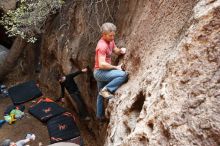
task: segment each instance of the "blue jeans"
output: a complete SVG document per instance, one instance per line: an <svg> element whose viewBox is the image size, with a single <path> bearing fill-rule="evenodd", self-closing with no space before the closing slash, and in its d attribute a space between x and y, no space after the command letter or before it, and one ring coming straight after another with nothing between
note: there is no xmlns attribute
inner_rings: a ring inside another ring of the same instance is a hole
<svg viewBox="0 0 220 146"><path fill-rule="evenodd" d="M106 87L109 92L113 93L125 82L126 82L128 75L126 72L119 70L95 70L94 72L94 76L97 82L98 89L98 93L102 88ZM104 109L103 98L102 96L98 94L97 99L97 112L96 114L97 118L101 118L104 117Z"/></svg>

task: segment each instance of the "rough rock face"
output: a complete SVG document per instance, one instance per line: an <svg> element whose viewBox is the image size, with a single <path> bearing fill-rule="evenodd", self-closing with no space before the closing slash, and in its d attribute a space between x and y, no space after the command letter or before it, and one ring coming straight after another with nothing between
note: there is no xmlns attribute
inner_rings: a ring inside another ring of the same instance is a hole
<svg viewBox="0 0 220 146"><path fill-rule="evenodd" d="M43 88L43 92L50 96L59 96L59 86L55 79L56 74L59 72L69 73L83 67L90 65L91 71L86 74L80 75L76 79L85 101L94 119L95 117L96 95L97 94L96 83L92 75L92 71L94 60L95 47L99 36L98 31L101 24L106 21L112 21L118 26L118 33L116 41L119 47L126 47L128 51L126 55L122 58L116 58L114 63L121 62L126 64L126 69L129 73L129 81L116 91L116 97L108 102L106 109L106 115L111 119L108 125L101 126L93 119L88 126L93 133L93 139L89 136L88 132L82 132L87 144L113 146L125 145L130 146L156 146L160 145L165 146L191 146L195 145L204 146L216 146L220 145L220 104L219 100L220 96L220 38L219 34L220 30L220 0L165 0L157 1L141 0L119 1L98 1L94 2L86 1L76 1L68 0L58 15L52 17L47 24L47 28L40 45L41 49L41 54L40 59L42 64L42 68L38 77L40 84Z"/></svg>
<svg viewBox="0 0 220 146"><path fill-rule="evenodd" d="M0 8L5 12L7 12L9 10L15 9L16 5L16 0L1 0L0 3Z"/></svg>
<svg viewBox="0 0 220 146"><path fill-rule="evenodd" d="M131 72L131 77L128 83L118 90L118 97L110 101L107 109L110 118L110 122L107 131L107 135L105 143L106 146L127 145L137 145L150 146L163 145L190 146L194 145L207 146L216 146L220 145L220 108L219 96L220 86L220 61L219 57L220 53L220 1L201 0L194 6L194 1L163 1L162 3L146 2L146 5L136 3L136 7L140 8L139 13L134 13L134 20L130 19L134 23L121 25L127 29L129 25L134 28L129 31L130 35L126 37L129 52L124 61L127 65L127 69Z"/></svg>
<svg viewBox="0 0 220 146"><path fill-rule="evenodd" d="M5 47L1 45L0 46L0 64L2 64L6 57L8 53L8 49Z"/></svg>
<svg viewBox="0 0 220 146"><path fill-rule="evenodd" d="M83 74L76 77L75 80L79 87L83 98L93 119L90 123L85 125L81 123L80 127L82 136L85 140L85 145L91 145L102 146L105 140L104 138L106 131L106 126L99 126L97 121L95 120L96 100L97 91L96 87L96 83L93 77L92 71L94 62L95 47L98 40L100 36L99 31L99 25L106 21L112 21L115 16L114 11L117 10L118 2L116 1L108 1L108 3L103 2L94 2L89 0L83 1L79 1L67 0L60 11L60 13L51 17L47 24L45 33L42 38L41 45L41 54L40 59L42 67L38 76L38 79L43 92L48 96L53 97L60 97L60 89L59 84L56 80L56 76L59 72L66 74L73 72L89 65L90 70L86 73ZM107 6L110 9L106 9ZM65 96L68 97L68 94Z"/></svg>

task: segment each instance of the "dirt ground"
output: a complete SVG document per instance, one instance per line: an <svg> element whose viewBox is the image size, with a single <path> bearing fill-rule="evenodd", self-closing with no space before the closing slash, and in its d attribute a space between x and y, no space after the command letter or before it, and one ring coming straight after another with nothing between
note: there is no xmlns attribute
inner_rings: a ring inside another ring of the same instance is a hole
<svg viewBox="0 0 220 146"><path fill-rule="evenodd" d="M25 138L26 134L29 133L34 133L36 136L36 140L29 143L31 146L38 146L41 142L43 146L49 144L49 136L48 131L46 125L41 122L35 118L27 112L32 102L31 101L27 103L25 103L25 115L22 119L15 122L14 124L10 125L6 123L0 128L0 139L1 143L4 139L8 138L12 140L13 141L17 141ZM5 98L0 97L0 119L4 119L4 112L8 105L12 104L11 98L7 97L8 98L4 97Z"/></svg>
<svg viewBox="0 0 220 146"><path fill-rule="evenodd" d="M29 133L33 133L37 136L36 137L35 141L32 141L28 144L31 146L37 146L42 145L40 146L45 146L50 144L49 136L46 124L43 123L38 120L28 113L28 111L29 107L34 103L31 101L35 101L39 99L35 99L24 104L25 106L25 115L22 119L15 122L14 124L10 125L7 123L3 124L3 125L0 129L0 142L1 144L3 140L7 138L11 139L13 141L17 141L25 138L26 134ZM84 141L84 145L87 146L97 146L102 144L99 144L104 142L102 141L104 140L98 140L101 143L97 143L96 142L95 134L90 130L92 129L99 129L101 133L106 130L107 126L107 124L100 126L102 127L96 126L98 125L93 122L97 122L93 119L90 119L92 120L88 122L82 121L84 122L78 120L76 113L72 110L68 108L67 110L73 114L76 118L76 122L81 132L81 135ZM0 96L0 120L4 119L4 112L7 107L8 106L12 104L11 98L7 97L1 97L1 94Z"/></svg>

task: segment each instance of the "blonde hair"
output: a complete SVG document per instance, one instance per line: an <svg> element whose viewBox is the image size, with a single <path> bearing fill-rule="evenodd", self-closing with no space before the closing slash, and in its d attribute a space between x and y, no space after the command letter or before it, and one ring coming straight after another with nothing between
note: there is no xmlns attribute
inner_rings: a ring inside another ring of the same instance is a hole
<svg viewBox="0 0 220 146"><path fill-rule="evenodd" d="M113 23L107 22L103 24L102 23L101 29L100 27L101 33L105 33L108 32L106 33L111 32L116 32L116 27Z"/></svg>

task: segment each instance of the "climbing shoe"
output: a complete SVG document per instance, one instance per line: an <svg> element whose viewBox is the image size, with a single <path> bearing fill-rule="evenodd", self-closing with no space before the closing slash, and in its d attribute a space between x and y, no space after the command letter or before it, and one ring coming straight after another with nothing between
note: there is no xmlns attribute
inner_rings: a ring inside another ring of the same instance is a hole
<svg viewBox="0 0 220 146"><path fill-rule="evenodd" d="M109 92L105 86L99 93L99 94L105 98L109 99L114 98L114 95Z"/></svg>

